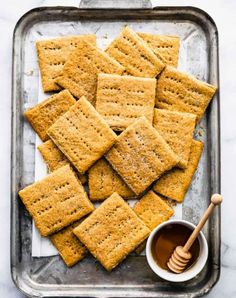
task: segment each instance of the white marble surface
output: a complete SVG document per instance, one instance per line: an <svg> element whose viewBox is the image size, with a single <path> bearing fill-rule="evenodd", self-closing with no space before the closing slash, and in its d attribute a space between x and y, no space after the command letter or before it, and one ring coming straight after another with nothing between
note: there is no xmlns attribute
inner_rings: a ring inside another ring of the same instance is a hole
<svg viewBox="0 0 236 298"><path fill-rule="evenodd" d="M236 85L235 81L236 61L235 57L236 49L236 0L153 0L153 6L162 5L182 5L195 6L201 8L210 14L216 22L219 31L220 41L220 67L221 75L220 79L221 87L221 134L222 154L221 158L222 162L222 191L224 198L224 202L222 208L222 264L220 280L211 292L207 297L222 298L236 298L236 230L233 225L236 225L235 206L236 190L234 186L235 181L236 151ZM1 192L0 209L0 298L25 297L19 293L12 282L10 274L10 174L10 126L11 104L11 59L12 35L16 21L27 11L34 7L45 5L49 2L53 5L64 4L64 5L77 4L77 1L65 0L51 0L47 1L39 0L9 0L6 2L2 0L0 11L0 93L0 136L1 140L0 153L0 188Z"/></svg>

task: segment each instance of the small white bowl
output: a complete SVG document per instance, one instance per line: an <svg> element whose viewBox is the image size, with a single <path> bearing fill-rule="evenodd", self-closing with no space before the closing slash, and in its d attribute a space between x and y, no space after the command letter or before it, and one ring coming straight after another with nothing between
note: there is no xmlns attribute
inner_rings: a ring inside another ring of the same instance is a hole
<svg viewBox="0 0 236 298"><path fill-rule="evenodd" d="M182 273L178 274L173 273L163 269L157 264L153 257L151 249L152 245L153 239L157 232L165 226L172 224L181 224L188 227L193 230L196 226L188 221L182 220L170 220L163 223L156 227L152 232L149 237L147 241L146 250L146 255L148 263L152 270L160 277L166 280L173 282L183 282L191 279L195 277L204 267L208 257L208 245L205 236L201 231L198 237L200 247L199 256L195 263L188 269Z"/></svg>

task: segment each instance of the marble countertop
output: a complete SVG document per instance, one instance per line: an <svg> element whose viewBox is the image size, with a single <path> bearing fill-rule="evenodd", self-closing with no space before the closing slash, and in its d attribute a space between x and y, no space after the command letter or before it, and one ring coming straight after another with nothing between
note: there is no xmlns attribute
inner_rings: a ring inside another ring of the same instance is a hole
<svg viewBox="0 0 236 298"><path fill-rule="evenodd" d="M236 224L235 207L236 189L232 188L235 180L236 152L236 85L235 81L236 61L235 57L236 49L236 35L234 31L236 27L236 0L210 0L206 1L198 0L152 0L153 6L170 6L175 5L199 7L209 13L215 21L218 27L220 42L220 66L221 112L221 159L222 193L224 197L224 202L222 208L222 245L221 249L222 259L221 276L219 281L207 297L222 298L232 298L236 297L236 229L232 228ZM0 225L1 229L0 238L0 298L24 297L15 287L11 279L10 272L10 142L11 88L12 36L15 25L18 19L27 11L37 6L56 5L78 5L79 1L69 0L23 0L19 1L13 0L9 0L1 6L0 13L0 86L1 93L0 108L0 136L2 144L0 147L0 188L1 192L0 207Z"/></svg>

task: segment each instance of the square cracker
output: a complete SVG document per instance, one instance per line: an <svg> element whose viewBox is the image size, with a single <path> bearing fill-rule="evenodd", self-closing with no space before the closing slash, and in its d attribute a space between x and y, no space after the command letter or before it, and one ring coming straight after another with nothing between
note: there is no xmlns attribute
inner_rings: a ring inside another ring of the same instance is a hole
<svg viewBox="0 0 236 298"><path fill-rule="evenodd" d="M90 201L98 201L103 200L107 198L115 192L116 192L121 196L126 199L135 197L134 193L114 170L106 160L107 159L103 158L98 161L89 169L88 174L89 195Z"/></svg>
<svg viewBox="0 0 236 298"><path fill-rule="evenodd" d="M70 161L67 158L54 143L52 140L49 140L43 143L38 146L38 150L39 150L43 158L47 165L50 172L52 172L63 166L68 165L70 165ZM82 175L78 173L78 176L82 184L86 183L87 181L86 175Z"/></svg>
<svg viewBox="0 0 236 298"><path fill-rule="evenodd" d="M88 35L83 35L63 37L48 40L44 40L36 42L36 46L37 50L39 65L41 74L42 84L44 92L60 90L61 88L57 85L55 80L62 70L65 63L68 59L70 55L76 48L81 41L84 40L96 46L96 36L92 34L86 34Z"/></svg>
<svg viewBox="0 0 236 298"><path fill-rule="evenodd" d="M73 229L78 226L81 222L82 221L76 221L71 225L65 228L54 234L50 237L50 239L58 251L60 255L68 267L70 267L74 265L85 257L87 253L87 249L86 248L81 241L77 238L73 232Z"/></svg>
<svg viewBox="0 0 236 298"><path fill-rule="evenodd" d="M143 192L152 182L156 180L165 172L169 170L178 163L179 160L160 134L157 131L147 120L145 117L141 117L118 136L117 141L107 154L105 156L108 161L128 185L137 195Z"/></svg>
<svg viewBox="0 0 236 298"><path fill-rule="evenodd" d="M124 66L127 72L133 76L153 78L157 76L163 69L165 65L163 60L161 56L157 56L143 39L139 36L131 29L127 25L122 31L118 37L110 44L106 51L110 56L117 60L120 64Z"/></svg>
<svg viewBox="0 0 236 298"><path fill-rule="evenodd" d="M198 80L195 78L170 66L167 66L160 76L157 81L156 102L156 106L159 108L175 111L192 113L197 115L197 122L201 119L207 107L214 95L216 91L216 87L202 81Z"/></svg>
<svg viewBox="0 0 236 298"><path fill-rule="evenodd" d="M138 33L138 34L150 47L157 56L161 55L161 56L166 64L173 66L177 68L179 55L180 39L178 36L164 35L160 35L145 33Z"/></svg>
<svg viewBox="0 0 236 298"><path fill-rule="evenodd" d="M80 239L99 262L109 271L115 267L131 252L149 235L150 231L129 206L117 193L115 193L106 200L88 217L76 228L74 230L75 235Z"/></svg>
<svg viewBox="0 0 236 298"><path fill-rule="evenodd" d="M47 132L48 128L63 114L76 102L72 95L67 90L63 90L57 94L52 95L47 99L39 103L33 107L24 112L24 115L27 119L32 127L39 136L43 142L48 139Z"/></svg>
<svg viewBox="0 0 236 298"><path fill-rule="evenodd" d="M142 197L135 205L133 208L134 211L146 225L150 230L152 230L157 226L163 222L168 220L174 213L174 212L173 208L168 205L168 204L152 191L150 191Z"/></svg>
<svg viewBox="0 0 236 298"><path fill-rule="evenodd" d="M124 76L103 74L99 74L98 76L96 108L110 126L113 129L117 131L123 131L139 117L144 116L152 123L153 119L153 111L155 103L155 99L156 79L128 76Z"/></svg>
<svg viewBox="0 0 236 298"><path fill-rule="evenodd" d="M69 59L66 62L60 75L56 80L57 83L64 88L69 90L75 97L79 98L82 96L86 96L89 101L94 105L95 104L97 77L98 73L122 74L124 70L124 67L120 65L117 61L112 58L106 53L99 49L84 41L79 43L75 51L71 54Z"/></svg>
<svg viewBox="0 0 236 298"><path fill-rule="evenodd" d="M196 170L202 153L203 147L203 143L199 141L193 140L192 142L190 156L188 165L186 169L173 169L164 175L154 184L153 189L156 192L166 197L177 201L182 202L187 191L191 183L194 174Z"/></svg>
<svg viewBox="0 0 236 298"><path fill-rule="evenodd" d="M196 115L188 113L184 113L166 110L164 109L155 109L154 114L154 118L153 125L162 136L169 145L174 152L179 158L178 167L182 168L186 168L188 163L190 151L196 120Z"/></svg>
<svg viewBox="0 0 236 298"><path fill-rule="evenodd" d="M84 190L82 185L69 165L60 168L44 178L25 188L18 193L20 197L29 212L33 218L36 226L42 236L48 236L58 231L91 212L94 208L92 204L89 200L85 191Z"/></svg>
<svg viewBox="0 0 236 298"><path fill-rule="evenodd" d="M59 148L67 157L79 172L82 174L94 163L104 155L110 148L116 139L116 134L113 132L105 121L98 113L91 104L87 101L85 97L81 97L74 106L51 126L48 131L48 134Z"/></svg>

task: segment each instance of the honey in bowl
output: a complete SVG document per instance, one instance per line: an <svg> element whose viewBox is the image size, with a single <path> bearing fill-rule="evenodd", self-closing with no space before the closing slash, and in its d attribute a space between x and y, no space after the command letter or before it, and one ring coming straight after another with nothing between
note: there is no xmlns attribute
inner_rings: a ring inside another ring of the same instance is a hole
<svg viewBox="0 0 236 298"><path fill-rule="evenodd" d="M181 224L169 224L160 229L156 234L153 239L151 249L153 257L156 263L163 269L170 271L167 265L169 259L177 246L184 246L189 237L192 232L192 230L186 226ZM192 256L190 260L185 269L186 270L194 264L197 259L199 255L200 247L199 241L197 238L190 249Z"/></svg>

